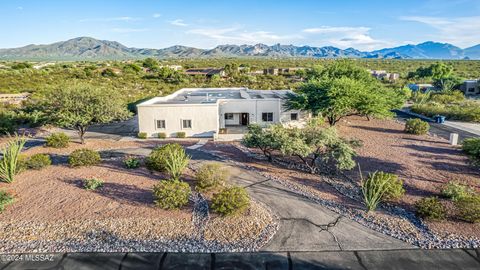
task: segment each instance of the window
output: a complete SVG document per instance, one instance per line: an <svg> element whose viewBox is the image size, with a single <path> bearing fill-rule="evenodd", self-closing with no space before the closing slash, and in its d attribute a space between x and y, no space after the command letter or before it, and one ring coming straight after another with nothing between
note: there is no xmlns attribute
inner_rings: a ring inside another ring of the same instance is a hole
<svg viewBox="0 0 480 270"><path fill-rule="evenodd" d="M290 117L291 119L291 121L295 121L298 120L298 113L291 113Z"/></svg>
<svg viewBox="0 0 480 270"><path fill-rule="evenodd" d="M192 120L182 120L182 128L187 129L193 128L192 127Z"/></svg>
<svg viewBox="0 0 480 270"><path fill-rule="evenodd" d="M166 120L156 120L156 128L159 129L164 129L166 128L165 121Z"/></svg>
<svg viewBox="0 0 480 270"><path fill-rule="evenodd" d="M262 120L265 122L273 122L273 113L271 112L267 112L269 113L262 113Z"/></svg>
<svg viewBox="0 0 480 270"><path fill-rule="evenodd" d="M468 88L468 92L475 92L475 88Z"/></svg>
<svg viewBox="0 0 480 270"><path fill-rule="evenodd" d="M226 113L225 116L225 120L233 120L234 118L234 117L233 113Z"/></svg>

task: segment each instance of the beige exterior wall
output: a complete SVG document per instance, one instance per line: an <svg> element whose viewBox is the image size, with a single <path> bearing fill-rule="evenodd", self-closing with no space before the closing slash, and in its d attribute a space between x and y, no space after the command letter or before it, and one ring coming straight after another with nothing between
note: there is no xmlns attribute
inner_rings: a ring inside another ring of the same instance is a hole
<svg viewBox="0 0 480 270"><path fill-rule="evenodd" d="M138 106L138 114L139 132L146 132L148 137L156 137L158 133L163 132L167 134L167 137L175 137L177 132L185 132L187 137L213 137L214 133L218 133L219 123L218 104L182 104L178 105L172 104L163 104L159 105L151 104L153 105ZM188 129L182 128L182 120L192 120L192 128ZM156 126L156 120L165 120L165 129L158 129Z"/></svg>

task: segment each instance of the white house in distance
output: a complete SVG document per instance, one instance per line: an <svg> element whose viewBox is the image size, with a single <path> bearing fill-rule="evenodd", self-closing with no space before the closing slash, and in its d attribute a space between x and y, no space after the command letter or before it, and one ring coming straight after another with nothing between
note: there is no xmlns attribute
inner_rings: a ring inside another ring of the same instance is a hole
<svg viewBox="0 0 480 270"><path fill-rule="evenodd" d="M175 137L178 132L185 132L187 137L216 137L220 132L228 134L230 130L236 133L245 132L245 127L250 124L255 123L265 126L275 123L281 123L287 125L298 126L303 125L305 119L309 117L309 114L296 110L287 111L283 106L286 94L293 91L287 90L252 90L245 88L183 88L167 96L153 98L137 105L139 132L144 132L149 137L156 137L160 133L165 133L167 137Z"/></svg>

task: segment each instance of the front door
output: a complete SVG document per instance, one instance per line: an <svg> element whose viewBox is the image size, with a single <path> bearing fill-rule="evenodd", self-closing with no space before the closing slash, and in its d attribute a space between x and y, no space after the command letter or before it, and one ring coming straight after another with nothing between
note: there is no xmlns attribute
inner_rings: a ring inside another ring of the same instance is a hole
<svg viewBox="0 0 480 270"><path fill-rule="evenodd" d="M249 124L249 114L247 113L241 113L241 120L240 118L241 125L244 125L245 126Z"/></svg>

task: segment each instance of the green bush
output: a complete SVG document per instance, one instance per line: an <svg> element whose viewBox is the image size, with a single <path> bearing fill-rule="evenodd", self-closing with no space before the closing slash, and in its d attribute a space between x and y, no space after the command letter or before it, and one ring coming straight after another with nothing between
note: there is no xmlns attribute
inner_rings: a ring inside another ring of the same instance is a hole
<svg viewBox="0 0 480 270"><path fill-rule="evenodd" d="M153 188L153 193L155 204L160 207L164 209L177 209L184 206L188 204L188 199L191 193L190 187L187 183L176 180L164 180L157 184Z"/></svg>
<svg viewBox="0 0 480 270"><path fill-rule="evenodd" d="M49 155L47 154L34 154L26 160L26 164L27 168L32 169L38 170L51 165L53 163L52 162Z"/></svg>
<svg viewBox="0 0 480 270"><path fill-rule="evenodd" d="M479 165L480 163L480 138L468 138L464 140L463 139L462 148L463 152L468 155L471 160L474 164Z"/></svg>
<svg viewBox="0 0 480 270"><path fill-rule="evenodd" d="M480 195L475 195L468 196L461 198L455 202L455 205L458 211L459 217L465 221L475 223L480 222Z"/></svg>
<svg viewBox="0 0 480 270"><path fill-rule="evenodd" d="M406 132L410 134L420 135L424 135L427 134L430 128L430 125L426 122L420 119L416 118L414 119L409 119L406 121L405 128L405 132Z"/></svg>
<svg viewBox="0 0 480 270"><path fill-rule="evenodd" d="M212 200L212 209L213 211L222 215L230 215L242 212L250 206L250 198L245 188L239 187L230 187L232 188L227 188L223 190L219 193L214 194Z"/></svg>
<svg viewBox="0 0 480 270"><path fill-rule="evenodd" d="M13 203L14 201L14 197L6 191L2 190L0 190L0 213L4 211L5 207L6 206Z"/></svg>
<svg viewBox="0 0 480 270"><path fill-rule="evenodd" d="M140 166L140 162L139 158L128 156L124 158L123 162L126 168L129 169L135 169L139 167Z"/></svg>
<svg viewBox="0 0 480 270"><path fill-rule="evenodd" d="M196 189L200 191L204 191L214 189L219 187L224 186L229 177L229 171L224 168L220 165L216 163L210 163L202 166L196 173L195 177L197 181L196 185Z"/></svg>
<svg viewBox="0 0 480 270"><path fill-rule="evenodd" d="M383 199L392 201L400 199L404 194L405 190L403 186L403 180L399 179L397 175L389 173L385 173L381 172L382 177L386 177L389 178L387 186L387 190L385 192L383 196Z"/></svg>
<svg viewBox="0 0 480 270"><path fill-rule="evenodd" d="M147 133L143 132L139 132L137 135L138 138L143 139L147 139Z"/></svg>
<svg viewBox="0 0 480 270"><path fill-rule="evenodd" d="M467 186L454 181L451 181L444 185L441 192L443 196L452 200L453 201L457 201L461 199L472 195L473 194L473 190Z"/></svg>
<svg viewBox="0 0 480 270"><path fill-rule="evenodd" d="M415 203L415 206L418 217L419 216L422 218L433 220L441 220L445 219L446 213L446 209L444 205L439 201L437 197L427 197L421 199Z"/></svg>
<svg viewBox="0 0 480 270"><path fill-rule="evenodd" d="M154 149L146 160L146 164L148 169L169 173L172 178L178 179L181 174L188 164L189 160L189 156L185 152L182 146L178 144L167 144L155 149Z"/></svg>
<svg viewBox="0 0 480 270"><path fill-rule="evenodd" d="M2 157L0 160L0 177L1 181L8 183L13 182L16 174L19 173L18 162L21 150L22 150L26 141L25 137L15 136L14 138L8 141L2 149Z"/></svg>
<svg viewBox="0 0 480 270"><path fill-rule="evenodd" d="M447 119L451 120L455 120L471 122L480 122L480 103L477 101L465 101L460 103L447 104L443 104L434 102L430 102L423 104L417 104L413 105L411 109L413 112L421 114L429 117L433 117L437 115L441 115L446 116Z"/></svg>
<svg viewBox="0 0 480 270"><path fill-rule="evenodd" d="M456 103L461 102L465 100L465 98L464 94L460 91L451 91L453 92L444 93L438 92L440 93L432 93L430 98L429 101L444 104Z"/></svg>
<svg viewBox="0 0 480 270"><path fill-rule="evenodd" d="M166 133L162 132L158 133L158 138L163 139L165 139L167 137Z"/></svg>
<svg viewBox="0 0 480 270"><path fill-rule="evenodd" d="M184 132L177 132L176 135L177 138L186 138L186 133Z"/></svg>
<svg viewBox="0 0 480 270"><path fill-rule="evenodd" d="M68 147L68 145L70 141L70 138L64 133L60 132L58 133L52 133L50 136L46 137L46 145L47 147L58 148L63 148Z"/></svg>
<svg viewBox="0 0 480 270"><path fill-rule="evenodd" d="M384 197L385 194L390 187L390 182L392 178L389 174L382 172L377 171L368 175L367 180L362 179L361 184L361 188L363 196L364 204L366 205L368 213L375 210Z"/></svg>
<svg viewBox="0 0 480 270"><path fill-rule="evenodd" d="M102 180L94 178L90 178L92 179L85 179L83 185L86 190L95 190L103 186L104 184L104 182Z"/></svg>
<svg viewBox="0 0 480 270"><path fill-rule="evenodd" d="M77 149L71 153L68 159L69 164L73 167L84 166L89 166L98 164L101 160L100 154L97 152L93 150L89 149Z"/></svg>

